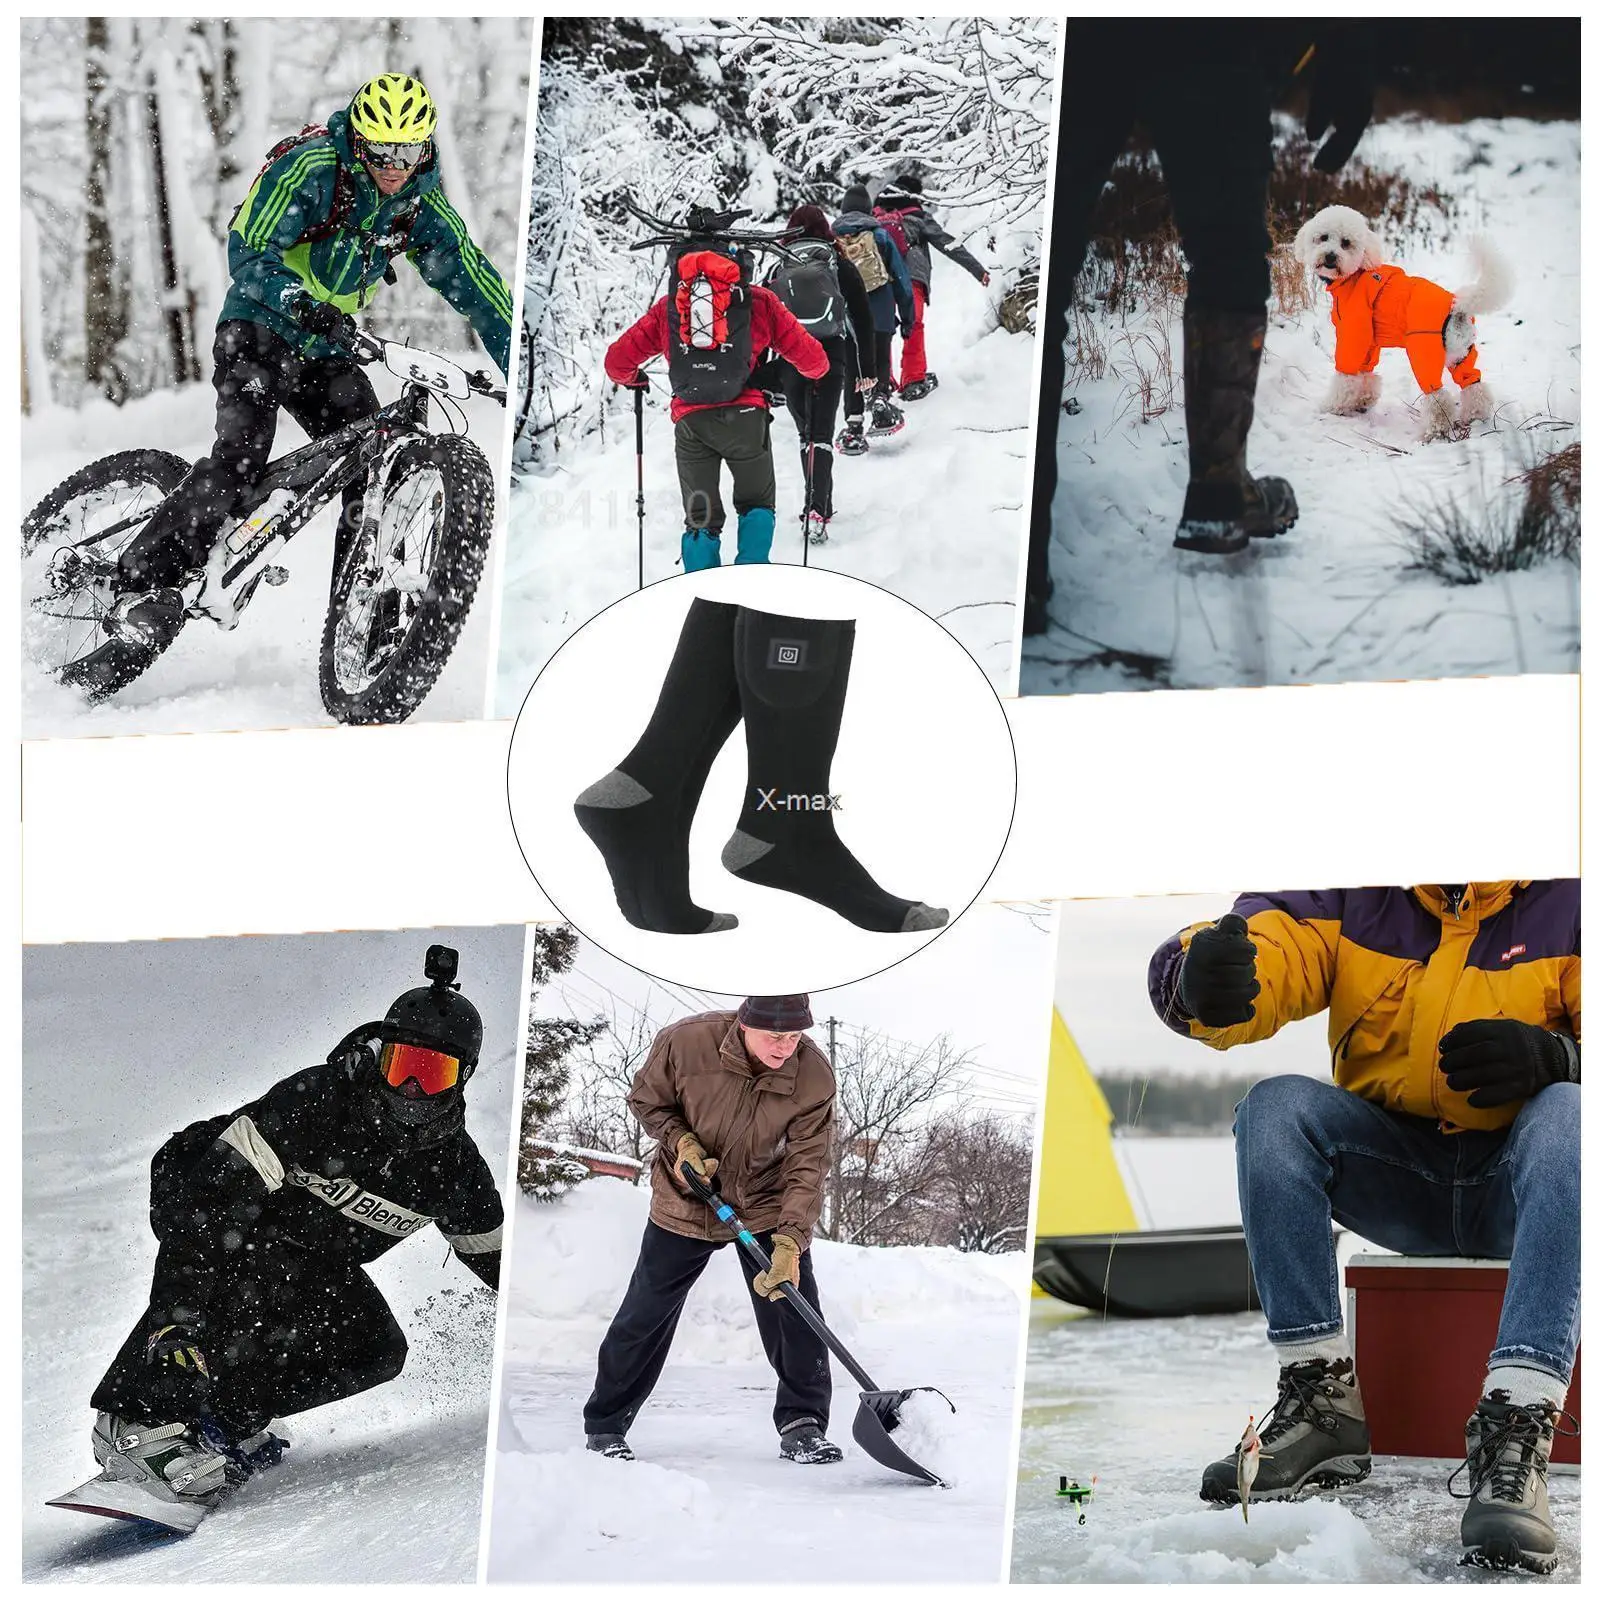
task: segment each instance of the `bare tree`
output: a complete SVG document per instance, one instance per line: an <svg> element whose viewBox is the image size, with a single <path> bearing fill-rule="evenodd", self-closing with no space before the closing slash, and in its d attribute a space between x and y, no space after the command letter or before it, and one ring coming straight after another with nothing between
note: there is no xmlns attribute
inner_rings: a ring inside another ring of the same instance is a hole
<svg viewBox="0 0 1600 1600"><path fill-rule="evenodd" d="M84 46L85 124L88 155L84 178L86 240L83 314L85 382L119 401L125 390L117 350L127 330L128 292L124 263L120 262L112 228L110 198L112 189L115 141L113 131L114 100L109 62L109 38L106 18L88 18Z"/></svg>
<svg viewBox="0 0 1600 1600"><path fill-rule="evenodd" d="M1026 1240L1030 1203L1033 1141L1031 1120L1017 1121L994 1112L974 1113L965 1107L930 1124L925 1134L929 1157L938 1174L931 1190L928 1243L951 1244L964 1251L991 1253L1020 1249Z"/></svg>
<svg viewBox="0 0 1600 1600"><path fill-rule="evenodd" d="M564 1140L584 1148L625 1155L642 1162L651 1143L627 1106L633 1080L649 1053L658 1030L647 1009L624 1009L614 1005L601 1030L580 1048L573 1063L573 1083L556 1124Z"/></svg>

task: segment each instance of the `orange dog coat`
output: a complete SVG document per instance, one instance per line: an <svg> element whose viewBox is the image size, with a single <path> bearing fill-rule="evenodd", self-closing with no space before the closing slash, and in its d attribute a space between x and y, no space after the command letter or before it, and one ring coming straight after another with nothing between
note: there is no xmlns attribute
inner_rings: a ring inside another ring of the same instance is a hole
<svg viewBox="0 0 1600 1600"><path fill-rule="evenodd" d="M1351 375L1373 372L1383 348L1404 348L1418 385L1425 394L1441 389L1447 361L1443 329L1456 299L1451 292L1426 279L1410 276L1397 266L1385 265L1362 270L1327 285L1332 301L1332 320L1336 331L1335 366L1340 373ZM1459 363L1448 370L1461 389L1480 381L1475 343Z"/></svg>

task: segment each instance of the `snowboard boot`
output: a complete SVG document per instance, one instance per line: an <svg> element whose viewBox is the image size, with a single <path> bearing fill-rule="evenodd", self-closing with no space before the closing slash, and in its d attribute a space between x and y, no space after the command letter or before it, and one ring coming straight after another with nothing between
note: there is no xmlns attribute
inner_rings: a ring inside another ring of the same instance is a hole
<svg viewBox="0 0 1600 1600"><path fill-rule="evenodd" d="M811 511L804 519L804 526L807 542L815 547L828 542L828 531L830 518L817 511Z"/></svg>
<svg viewBox="0 0 1600 1600"><path fill-rule="evenodd" d="M241 1485L257 1474L280 1464L290 1445L290 1440L265 1428L239 1436L215 1419L206 1417L195 1428L201 1445L224 1457L226 1482L232 1486Z"/></svg>
<svg viewBox="0 0 1600 1600"><path fill-rule="evenodd" d="M886 437L899 432L905 427L904 411L885 397L881 397L874 400L871 411L870 436L875 437Z"/></svg>
<svg viewBox="0 0 1600 1600"><path fill-rule="evenodd" d="M83 692L91 704L106 699L139 675L175 640L185 621L183 597L175 588L124 594L115 601L101 625L110 636L106 643L64 668L59 675L60 681Z"/></svg>
<svg viewBox="0 0 1600 1600"><path fill-rule="evenodd" d="M1184 314L1184 362L1185 406L1189 443L1189 483L1174 547L1221 555L1245 550L1252 538L1276 536L1293 526L1299 514L1293 488L1281 477L1252 478L1245 465L1267 320L1265 314L1216 311L1187 305Z"/></svg>
<svg viewBox="0 0 1600 1600"><path fill-rule="evenodd" d="M839 435L836 442L839 453L849 456L864 455L871 447L865 434L863 417L849 418L844 429Z"/></svg>
<svg viewBox="0 0 1600 1600"><path fill-rule="evenodd" d="M899 391L901 400L908 402L914 402L932 393L938 386L938 376L930 371L923 377L903 385Z"/></svg>
<svg viewBox="0 0 1600 1600"><path fill-rule="evenodd" d="M1315 1360L1280 1368L1277 1400L1260 1427L1261 1453L1257 1475L1248 1492L1251 1500L1293 1499L1311 1488L1351 1485L1366 1478L1371 1471L1370 1438L1352 1362ZM1206 1467L1199 1494L1204 1501L1227 1505L1240 1503L1238 1448Z"/></svg>
<svg viewBox="0 0 1600 1600"><path fill-rule="evenodd" d="M832 1464L842 1460L842 1450L826 1438L820 1427L814 1421L803 1421L791 1425L780 1433L780 1455L782 1459L803 1464Z"/></svg>
<svg viewBox="0 0 1600 1600"><path fill-rule="evenodd" d="M170 1504L192 1503L210 1511L228 1484L226 1457L201 1442L192 1428L182 1422L148 1426L103 1411L97 1414L93 1435L94 1454L106 1478L141 1489Z"/></svg>
<svg viewBox="0 0 1600 1600"><path fill-rule="evenodd" d="M1468 1474L1469 1487L1460 1529L1465 1565L1548 1574L1558 1566L1555 1534L1548 1505L1547 1478L1558 1413L1550 1404L1525 1407L1509 1404L1504 1390L1496 1390L1482 1400L1466 1426L1466 1459L1450 1480L1451 1494L1462 1471Z"/></svg>
<svg viewBox="0 0 1600 1600"><path fill-rule="evenodd" d="M629 1461L636 1459L623 1434L615 1433L599 1433L586 1435L586 1449L591 1452L600 1454L607 1458Z"/></svg>

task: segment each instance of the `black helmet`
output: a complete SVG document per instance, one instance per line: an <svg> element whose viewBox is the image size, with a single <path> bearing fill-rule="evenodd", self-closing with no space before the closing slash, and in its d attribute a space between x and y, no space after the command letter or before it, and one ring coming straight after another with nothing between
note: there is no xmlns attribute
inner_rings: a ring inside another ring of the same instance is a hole
<svg viewBox="0 0 1600 1600"><path fill-rule="evenodd" d="M409 990L393 1001L379 1028L382 1041L416 1045L439 1051L460 1060L463 1083L475 1069L482 1046L483 1029L480 1015L475 1006L451 986L436 984Z"/></svg>
<svg viewBox="0 0 1600 1600"><path fill-rule="evenodd" d="M482 1048L483 1025L476 1007L458 992L455 978L459 954L448 946L430 946L425 961L425 974L431 981L427 986L410 989L396 999L375 1031L379 1047L369 1086L381 1119L420 1138L422 1131L459 1126L463 1115L462 1088L476 1066ZM446 1070L454 1080L435 1090L427 1081L429 1068ZM390 1047L410 1047L419 1073L412 1075L403 1051ZM440 1055L459 1063L459 1071L449 1062L439 1062Z"/></svg>

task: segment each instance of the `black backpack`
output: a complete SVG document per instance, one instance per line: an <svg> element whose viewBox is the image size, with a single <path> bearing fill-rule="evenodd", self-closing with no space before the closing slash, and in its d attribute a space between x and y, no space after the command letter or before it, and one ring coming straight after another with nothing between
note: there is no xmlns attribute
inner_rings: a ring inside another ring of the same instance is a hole
<svg viewBox="0 0 1600 1600"><path fill-rule="evenodd" d="M705 238L690 238L674 248L670 256L667 308L668 337L667 360L673 395L691 405L733 403L749 386L754 361L751 319L750 257L744 252L731 256Z"/></svg>
<svg viewBox="0 0 1600 1600"><path fill-rule="evenodd" d="M841 337L850 332L848 313L838 273L837 254L832 244L825 240L807 239L788 246L790 259L782 260L770 275L768 285L806 331L819 340Z"/></svg>

